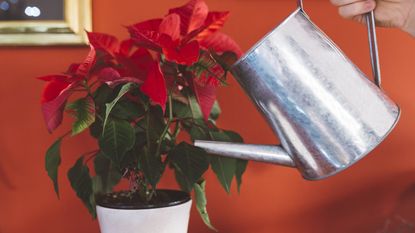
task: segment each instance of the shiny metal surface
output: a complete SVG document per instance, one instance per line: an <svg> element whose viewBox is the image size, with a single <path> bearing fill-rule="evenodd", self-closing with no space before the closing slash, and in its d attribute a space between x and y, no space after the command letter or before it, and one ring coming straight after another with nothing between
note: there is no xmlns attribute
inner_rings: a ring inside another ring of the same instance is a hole
<svg viewBox="0 0 415 233"><path fill-rule="evenodd" d="M375 84L379 87L381 87L381 76L378 49L376 31L376 29L374 11L370 11L372 12L367 13L365 17L366 17L366 21L368 30L368 34L370 53L372 67L372 71L374 79Z"/></svg>
<svg viewBox="0 0 415 233"><path fill-rule="evenodd" d="M206 151L213 154L220 154L224 156L236 158L242 158L246 160L253 160L257 161L277 164L290 167L295 167L294 161L291 158L283 148L275 146L259 145L253 145L238 143L207 141L198 140L195 145L202 148L206 148Z"/></svg>
<svg viewBox="0 0 415 233"><path fill-rule="evenodd" d="M225 156L258 160L266 162L287 164L286 154L290 156L294 163L305 179L315 180L330 176L350 166L374 149L394 127L399 118L400 111L397 105L389 98L356 67L318 27L313 24L299 7L281 24L266 36L232 67L232 73L263 115L273 130L280 138L281 146L268 156L263 156L270 146L262 148L258 145L249 145L242 147L238 144L209 143L196 141L195 145ZM280 149L285 149L286 153L280 153Z"/></svg>

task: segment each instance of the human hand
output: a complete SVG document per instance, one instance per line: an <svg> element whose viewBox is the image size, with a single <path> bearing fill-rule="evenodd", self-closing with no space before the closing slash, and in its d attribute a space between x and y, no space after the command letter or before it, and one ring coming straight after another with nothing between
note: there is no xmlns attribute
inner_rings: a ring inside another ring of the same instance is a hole
<svg viewBox="0 0 415 233"><path fill-rule="evenodd" d="M364 14L374 10L376 22L376 26L389 27L393 27L398 28L410 34L415 37L415 0L346 0L330 0L332 4L333 4L339 7L339 13L342 17L355 20L364 24L365 18Z"/></svg>

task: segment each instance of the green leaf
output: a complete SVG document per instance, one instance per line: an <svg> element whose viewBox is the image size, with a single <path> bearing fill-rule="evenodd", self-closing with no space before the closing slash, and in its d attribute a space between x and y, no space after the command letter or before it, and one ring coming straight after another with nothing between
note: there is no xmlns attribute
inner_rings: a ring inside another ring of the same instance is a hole
<svg viewBox="0 0 415 233"><path fill-rule="evenodd" d="M242 183L242 177L247 168L248 162L249 161L245 160L238 159L236 163L236 167L235 176L237 182L237 186L238 192L240 192Z"/></svg>
<svg viewBox="0 0 415 233"><path fill-rule="evenodd" d="M131 150L133 148L135 141L135 133L134 129L129 122L122 120L109 120L106 126L104 133L99 140L99 144L101 149L105 156L118 165L121 163L127 151Z"/></svg>
<svg viewBox="0 0 415 233"><path fill-rule="evenodd" d="M212 156L210 162L213 170L226 192L230 193L231 185L234 176L236 171L236 159L218 156Z"/></svg>
<svg viewBox="0 0 415 233"><path fill-rule="evenodd" d="M221 112L221 109L218 103L218 101L215 101L211 111L210 117L214 120L217 120Z"/></svg>
<svg viewBox="0 0 415 233"><path fill-rule="evenodd" d="M215 231L217 231L211 223L207 210L207 201L205 191L206 181L202 181L201 183L195 183L194 186L195 193L196 205L198 211L202 219L207 226L211 229Z"/></svg>
<svg viewBox="0 0 415 233"><path fill-rule="evenodd" d="M137 125L142 128L148 131L150 137L150 141L158 141L163 132L165 127L166 127L166 123L164 119L163 113L160 107L158 106L154 106L150 107L149 111L144 118L140 121L139 121Z"/></svg>
<svg viewBox="0 0 415 233"><path fill-rule="evenodd" d="M236 169L237 159L219 156L213 155L212 154L210 162L213 170L220 182L224 189L229 193L230 193L231 185L234 175L235 177ZM231 141L231 139L228 135L227 133L221 132L210 132L211 136L214 140L223 141Z"/></svg>
<svg viewBox="0 0 415 233"><path fill-rule="evenodd" d="M66 108L75 118L76 119L72 126L72 134L73 136L82 132L95 122L95 105L94 101L91 97L87 96L89 97L82 98L70 104L68 104Z"/></svg>
<svg viewBox="0 0 415 233"><path fill-rule="evenodd" d="M201 177L205 173L209 166L209 161L208 161L206 152L204 150L188 144L183 142L170 151L168 155L173 165L175 171L176 179L184 191L189 192L192 190L193 186Z"/></svg>
<svg viewBox="0 0 415 233"><path fill-rule="evenodd" d="M122 177L122 176L119 171L108 158L104 156L103 152L99 152L96 156L94 162L94 167L97 177L99 177L99 181L101 182L101 186L97 191L101 192L102 193L107 193L112 192L113 187L117 184L118 184Z"/></svg>
<svg viewBox="0 0 415 233"><path fill-rule="evenodd" d="M101 107L102 106L103 106L109 101L113 94L113 89L109 87L109 86L105 84L101 84L93 94L94 100L96 105Z"/></svg>
<svg viewBox="0 0 415 233"><path fill-rule="evenodd" d="M77 161L73 167L68 171L68 178L70 182L73 189L95 219L96 214L94 201L93 188L92 180L89 174L89 170L87 166L83 162L83 156L77 160Z"/></svg>
<svg viewBox="0 0 415 233"><path fill-rule="evenodd" d="M236 167L235 176L237 183L237 188L239 193L240 191L240 190L242 182L242 177L244 173L246 170L248 163L248 161L246 160L237 159L236 163ZM243 140L241 136L237 133L232 131L224 131L225 135L226 134L229 139L228 141L235 142L243 142Z"/></svg>
<svg viewBox="0 0 415 233"><path fill-rule="evenodd" d="M154 189L156 189L156 187L160 179L163 172L164 167L160 155L155 155L155 153L151 153L151 149L150 151L147 147L144 147L143 151L145 151L139 157L139 162L138 167L142 170L147 181L152 187Z"/></svg>
<svg viewBox="0 0 415 233"><path fill-rule="evenodd" d="M194 125L190 128L189 133L191 137L192 141L199 140L209 140L209 136L208 132L207 132L203 129L195 125Z"/></svg>
<svg viewBox="0 0 415 233"><path fill-rule="evenodd" d="M111 115L117 118L127 120L133 120L140 117L144 115L145 111L141 104L126 100L121 100L114 106L112 110Z"/></svg>
<svg viewBox="0 0 415 233"><path fill-rule="evenodd" d="M188 118L192 117L192 114L190 106L183 103L179 101L173 101L173 113L175 117L180 118Z"/></svg>
<svg viewBox="0 0 415 233"><path fill-rule="evenodd" d="M45 168L49 176L53 183L54 189L59 199L58 175L58 169L61 163L61 159L60 152L61 142L63 138L64 137L60 137L50 146L46 153L45 160Z"/></svg>
<svg viewBox="0 0 415 233"><path fill-rule="evenodd" d="M203 121L203 114L196 98L194 95L189 95L188 97L189 105L191 110L192 116L192 118L198 120L198 119L202 119Z"/></svg>
<svg viewBox="0 0 415 233"><path fill-rule="evenodd" d="M133 83L127 83L122 86L118 94L113 101L107 104L106 105L106 110L105 114L104 123L103 125L104 131L103 133L105 133L106 126L108 119L109 116L112 110L119 100L135 86L135 84Z"/></svg>

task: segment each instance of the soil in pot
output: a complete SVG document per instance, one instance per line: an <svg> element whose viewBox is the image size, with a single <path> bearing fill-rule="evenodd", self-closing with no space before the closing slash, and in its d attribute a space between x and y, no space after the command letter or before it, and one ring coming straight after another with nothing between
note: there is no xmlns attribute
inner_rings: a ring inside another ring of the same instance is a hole
<svg viewBox="0 0 415 233"><path fill-rule="evenodd" d="M150 201L146 201L138 192L124 191L116 192L105 194L101 194L96 196L96 204L103 207L119 209L142 209L159 208L173 206L182 204L190 200L190 195L185 192L174 190L165 190L157 190L153 196Z"/></svg>

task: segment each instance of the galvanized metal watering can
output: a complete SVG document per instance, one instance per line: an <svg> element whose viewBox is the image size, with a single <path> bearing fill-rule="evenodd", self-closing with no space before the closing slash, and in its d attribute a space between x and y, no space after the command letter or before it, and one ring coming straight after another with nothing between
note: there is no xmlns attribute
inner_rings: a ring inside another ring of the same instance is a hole
<svg viewBox="0 0 415 233"><path fill-rule="evenodd" d="M380 88L380 77L373 11L366 16L367 21L373 72L375 77L375 83L371 82L309 18L302 7L302 1L298 1L299 8L260 41L255 46L233 65L231 72L263 115L281 142L281 146L236 144L221 142L195 141L195 145L215 154L231 157L277 164L297 168L305 179L313 180L322 179L335 174L350 166L373 150L392 130L399 119L400 109Z"/></svg>

